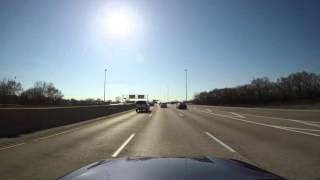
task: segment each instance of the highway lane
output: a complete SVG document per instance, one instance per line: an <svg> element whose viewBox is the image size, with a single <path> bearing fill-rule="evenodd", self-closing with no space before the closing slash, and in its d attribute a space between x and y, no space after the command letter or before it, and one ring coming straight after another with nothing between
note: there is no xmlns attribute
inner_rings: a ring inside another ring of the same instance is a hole
<svg viewBox="0 0 320 180"><path fill-rule="evenodd" d="M130 145L129 144L126 151L121 155L136 156L190 156L213 155L221 157L231 157L240 159L239 154L230 152L229 150L225 148L208 136L204 130L196 126L194 126L186 120L184 116L174 108L169 106L169 108L157 108L153 116L146 127L138 134Z"/></svg>
<svg viewBox="0 0 320 180"><path fill-rule="evenodd" d="M148 115L137 115L134 111L126 114L112 118L106 118L98 122L88 124L83 127L79 127L73 131L55 136L50 136L40 137L30 141L23 145L13 148L0 151L0 156L1 162L0 169L1 179L52 179L60 176L67 172L75 169L92 162L103 159L110 158L112 153L120 146L123 140L133 132L139 131L146 123L149 117Z"/></svg>
<svg viewBox="0 0 320 180"><path fill-rule="evenodd" d="M156 105L151 114L129 112L110 117L105 117L98 121L51 133L39 133L31 138L11 140L25 144L6 148L0 148L0 171L1 179L51 179L55 178L89 163L103 159L109 159L127 156L188 156L211 155L221 157L239 159L256 165L260 167L291 179L312 179L320 176L320 131L316 120L320 120L319 112L276 110L269 110L199 106L192 106L187 110L177 110L174 105L163 110Z"/></svg>
<svg viewBox="0 0 320 180"><path fill-rule="evenodd" d="M311 121L320 122L320 110L310 110L304 109L300 110L296 109L286 109L266 108L255 108L235 107L214 106L203 106L197 105L198 108L212 109L216 110L223 111L238 113L244 114L261 116L272 117L284 118L302 120L307 121Z"/></svg>
<svg viewBox="0 0 320 180"><path fill-rule="evenodd" d="M214 131L216 136L231 146L240 154L259 166L291 179L313 179L320 176L318 171L320 168L320 137L315 135L319 135L320 131L312 131L312 134L304 134L300 132L311 132L309 131L296 132L267 126L264 126L265 122L261 124L261 122L266 120L253 116L245 116L241 118L233 116L230 112L225 111L223 115L226 116L220 116L221 110L218 114L213 106L208 112L207 108L196 106L197 110L192 107L190 111L184 111L187 117L196 121L195 125L201 126L204 128L208 128ZM269 119L267 125L279 125L281 120L273 119ZM301 127L300 123L290 121L286 123L290 126ZM310 126L309 129L320 130L318 127ZM248 122L256 122L259 124L250 123ZM232 113L236 110L232 109Z"/></svg>

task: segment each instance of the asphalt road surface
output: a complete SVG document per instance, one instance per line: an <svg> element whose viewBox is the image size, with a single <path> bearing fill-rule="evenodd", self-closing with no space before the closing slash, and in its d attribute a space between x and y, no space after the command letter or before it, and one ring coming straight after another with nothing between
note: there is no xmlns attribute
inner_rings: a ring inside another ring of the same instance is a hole
<svg viewBox="0 0 320 180"><path fill-rule="evenodd" d="M218 157L233 158L248 162L267 170L290 179L314 179L320 177L320 111L246 108L235 108L204 106L189 106L189 110L177 110L173 104L163 109L156 105L150 113L137 113L130 111L110 116L104 117L88 122L61 127L25 135L19 138L5 139L0 139L0 179L53 179L63 175L68 172L90 163L103 159L111 159L126 156L197 156L210 155Z"/></svg>

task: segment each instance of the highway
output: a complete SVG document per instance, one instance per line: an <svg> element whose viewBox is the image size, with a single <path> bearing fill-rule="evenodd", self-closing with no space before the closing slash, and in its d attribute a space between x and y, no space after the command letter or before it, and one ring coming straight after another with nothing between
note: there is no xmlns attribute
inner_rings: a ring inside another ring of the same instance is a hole
<svg viewBox="0 0 320 180"><path fill-rule="evenodd" d="M295 110L246 108L190 105L187 110L177 110L173 104L166 108L160 108L157 104L150 113L137 113L133 111L129 111L96 119L92 121L42 131L13 138L0 140L0 179L54 179L89 163L104 159L110 159L128 156L197 156L210 155L218 157L231 158L242 160L289 179L314 179L320 177L320 111L314 110Z"/></svg>

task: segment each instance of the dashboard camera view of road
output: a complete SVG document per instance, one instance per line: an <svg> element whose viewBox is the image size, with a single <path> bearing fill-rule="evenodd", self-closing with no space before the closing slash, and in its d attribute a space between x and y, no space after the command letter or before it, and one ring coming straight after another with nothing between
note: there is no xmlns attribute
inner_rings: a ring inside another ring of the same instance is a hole
<svg viewBox="0 0 320 180"><path fill-rule="evenodd" d="M216 179L220 180L277 179L307 180L320 179L320 1L314 0L200 0L163 0L45 0L1 0L0 5L0 180L7 180L209 180Z"/></svg>

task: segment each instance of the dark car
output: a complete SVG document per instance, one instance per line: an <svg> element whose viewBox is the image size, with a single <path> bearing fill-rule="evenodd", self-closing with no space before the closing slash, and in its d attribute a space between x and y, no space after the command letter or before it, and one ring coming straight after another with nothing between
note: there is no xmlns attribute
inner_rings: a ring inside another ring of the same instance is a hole
<svg viewBox="0 0 320 180"><path fill-rule="evenodd" d="M178 103L176 107L179 109L187 109L187 107L186 103Z"/></svg>
<svg viewBox="0 0 320 180"><path fill-rule="evenodd" d="M231 180L238 179L236 180L260 179L258 180L266 179L270 180L275 179L285 179L279 176L261 169L252 165L238 160L209 157L197 157L193 158L189 157L180 157L170 158L166 157L158 158L141 157L139 158L125 158L107 161L107 160L96 162L81 168L58 179L61 180L82 180L86 179L95 180L211 180L215 179L222 180Z"/></svg>
<svg viewBox="0 0 320 180"><path fill-rule="evenodd" d="M147 101L146 101L140 100L142 101L137 101L136 104L136 111L137 113L142 112L148 112L146 113L150 112L150 106Z"/></svg>
<svg viewBox="0 0 320 180"><path fill-rule="evenodd" d="M161 103L160 106L162 108L167 108L167 103Z"/></svg>

